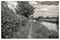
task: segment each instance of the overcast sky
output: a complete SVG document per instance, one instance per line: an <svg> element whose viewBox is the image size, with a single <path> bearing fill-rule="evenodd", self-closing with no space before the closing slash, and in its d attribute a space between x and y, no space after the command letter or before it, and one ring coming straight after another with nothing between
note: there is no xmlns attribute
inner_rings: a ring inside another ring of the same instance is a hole
<svg viewBox="0 0 60 40"><path fill-rule="evenodd" d="M36 2L29 2L35 9L34 8L35 13L34 11L34 17L42 16L47 17L47 16L52 17L56 17L59 13L59 9L58 5L48 5L50 6L46 5L43 5L39 4ZM10 9L11 7L14 11L14 8L16 8L17 2L9 2L11 1L7 2L7 3ZM44 1L39 1L42 2Z"/></svg>

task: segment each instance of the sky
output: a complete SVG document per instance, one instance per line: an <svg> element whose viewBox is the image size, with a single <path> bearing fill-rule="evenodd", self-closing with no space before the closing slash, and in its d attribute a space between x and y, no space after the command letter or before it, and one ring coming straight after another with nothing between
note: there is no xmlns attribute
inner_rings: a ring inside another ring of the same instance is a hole
<svg viewBox="0 0 60 40"><path fill-rule="evenodd" d="M55 17L59 15L59 6L57 5L43 5L36 3L38 2L32 1L34 2L29 1L30 5L34 7L35 9L34 8L34 13L33 17L37 17L41 16L45 17L49 16L50 17ZM15 7L16 9L17 3L17 2L12 1L14 2L8 1L7 3L9 7L10 8L14 10ZM42 2L44 1L39 1Z"/></svg>
<svg viewBox="0 0 60 40"><path fill-rule="evenodd" d="M45 17L49 16L50 17L55 17L59 15L59 6L57 5L43 5L39 4L36 2L31 3L30 1L30 3L35 9L34 8L35 13L34 11L34 17L42 16Z"/></svg>

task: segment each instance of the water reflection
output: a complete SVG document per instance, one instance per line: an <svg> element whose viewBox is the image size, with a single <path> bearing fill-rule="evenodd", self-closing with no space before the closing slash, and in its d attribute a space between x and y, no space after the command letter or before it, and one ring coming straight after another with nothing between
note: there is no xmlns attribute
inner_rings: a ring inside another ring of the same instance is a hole
<svg viewBox="0 0 60 40"><path fill-rule="evenodd" d="M44 21L40 24L42 24L47 27L48 27L49 30L53 30L57 31L57 25L54 23L46 22Z"/></svg>

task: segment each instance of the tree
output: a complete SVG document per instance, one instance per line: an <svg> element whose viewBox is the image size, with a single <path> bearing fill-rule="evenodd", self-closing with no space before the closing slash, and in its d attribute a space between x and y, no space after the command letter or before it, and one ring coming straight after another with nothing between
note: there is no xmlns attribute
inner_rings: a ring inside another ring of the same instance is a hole
<svg viewBox="0 0 60 40"><path fill-rule="evenodd" d="M33 12L34 8L27 2L29 1L20 1L16 2L18 3L16 11L17 11L17 14L21 15L20 14L26 17L28 17L33 14L34 10Z"/></svg>
<svg viewBox="0 0 60 40"><path fill-rule="evenodd" d="M41 2L37 2L43 5L58 5L59 3L59 1L45 1Z"/></svg>
<svg viewBox="0 0 60 40"><path fill-rule="evenodd" d="M46 18L49 19L48 15Z"/></svg>
<svg viewBox="0 0 60 40"><path fill-rule="evenodd" d="M1 34L2 38L13 38L15 34L14 34L17 30L18 26L19 28L20 22L14 14L14 12L8 8L8 6L5 1L2 1L1 4Z"/></svg>

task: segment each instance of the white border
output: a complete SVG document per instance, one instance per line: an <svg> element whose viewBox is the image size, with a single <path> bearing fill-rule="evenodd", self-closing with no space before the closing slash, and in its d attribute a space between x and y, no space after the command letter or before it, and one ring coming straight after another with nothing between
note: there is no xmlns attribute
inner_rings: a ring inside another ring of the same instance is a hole
<svg viewBox="0 0 60 40"><path fill-rule="evenodd" d="M1 1L59 1L59 0L0 0L0 29L1 29ZM1 39L1 33L0 33L0 40L59 40L60 39L60 37L59 37L59 39ZM59 2L59 20L60 20L60 2ZM59 21L59 26L60 26L60 21ZM59 31L60 31L60 27L59 27ZM0 31L1 32L1 30ZM60 33L59 34L60 34ZM59 35L60 36L60 35Z"/></svg>
<svg viewBox="0 0 60 40"><path fill-rule="evenodd" d="M58 0L0 0L3 1L60 1Z"/></svg>

